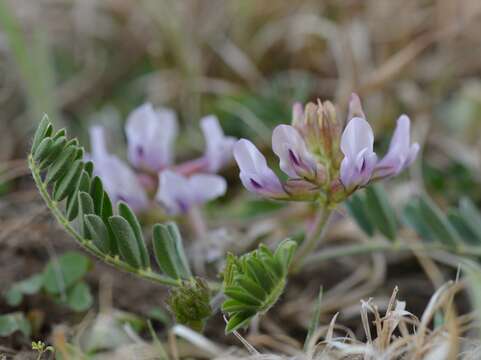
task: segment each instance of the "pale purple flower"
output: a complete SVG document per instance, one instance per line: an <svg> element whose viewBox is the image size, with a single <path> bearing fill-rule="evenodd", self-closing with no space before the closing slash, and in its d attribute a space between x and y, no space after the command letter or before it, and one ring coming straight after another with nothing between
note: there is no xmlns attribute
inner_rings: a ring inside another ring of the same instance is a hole
<svg viewBox="0 0 481 360"><path fill-rule="evenodd" d="M364 118L358 117L353 117L349 122L343 132L340 145L341 150L345 157L342 161L340 171L340 178L342 183L346 189L352 189L359 186L363 186L367 184L371 178L374 169L377 162L377 157L373 150L374 138L373 130L369 124Z"/></svg>
<svg viewBox="0 0 481 360"><path fill-rule="evenodd" d="M225 194L227 187L225 179L217 175L207 174L199 174L188 177L183 176L170 170L163 170L159 176L159 189L156 195L156 199L162 203L170 214L174 214L186 213L193 206L202 204Z"/></svg>
<svg viewBox="0 0 481 360"><path fill-rule="evenodd" d="M251 141L244 139L240 139L234 146L234 157L240 169L240 178L245 188L250 191L267 197L276 198L286 198L287 194L284 190L280 181L272 170L268 166L265 158Z"/></svg>
<svg viewBox="0 0 481 360"><path fill-rule="evenodd" d="M232 159L232 150L236 141L235 137L225 136L216 116L210 115L201 119L201 124L200 125L203 132L206 143L206 150L204 156L206 163L206 171L214 173L218 171L228 162Z"/></svg>
<svg viewBox="0 0 481 360"><path fill-rule="evenodd" d="M145 169L156 172L170 165L173 159L173 143L177 134L178 127L176 115L172 110L165 108L154 109L151 103L146 103L131 112L127 120L125 128L128 144L128 156L129 160L135 167Z"/></svg>
<svg viewBox="0 0 481 360"><path fill-rule="evenodd" d="M397 121L397 125L391 140L388 152L380 162L376 165L374 177L377 178L396 176L406 168L412 164L416 157L420 147L418 143L411 144L410 139L410 118L406 115L401 115Z"/></svg>
<svg viewBox="0 0 481 360"><path fill-rule="evenodd" d="M313 156L308 150L304 140L298 131L293 127L289 125L279 125L273 130L272 141L272 147L275 154L280 158L280 169L291 178L305 178L312 179L316 177L317 164Z"/></svg>
<svg viewBox="0 0 481 360"><path fill-rule="evenodd" d="M122 161L116 156L109 153L106 146L104 131L103 127L99 126L94 126L89 129L91 142L91 155L87 157L94 162L94 175L99 176L102 181L105 190L108 194L114 204L119 201L124 201L130 205L136 212L147 207L148 203L148 198L139 180L136 175L127 164Z"/></svg>

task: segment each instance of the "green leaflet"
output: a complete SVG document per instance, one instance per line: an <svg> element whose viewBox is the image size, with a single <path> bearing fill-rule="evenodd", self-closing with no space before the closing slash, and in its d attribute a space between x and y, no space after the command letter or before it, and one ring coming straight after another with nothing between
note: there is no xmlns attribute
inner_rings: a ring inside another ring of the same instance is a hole
<svg viewBox="0 0 481 360"><path fill-rule="evenodd" d="M52 133L53 128L47 115L45 114L40 122L36 131L32 142L31 152L33 155L36 151L40 143L47 137Z"/></svg>
<svg viewBox="0 0 481 360"><path fill-rule="evenodd" d="M224 279L224 292L226 299L221 307L229 316L225 331L229 333L247 325L257 313L265 314L277 301L285 287L288 269L297 245L294 241L288 239L281 242L274 253L264 245L253 251L240 257L229 254L223 275Z"/></svg>
<svg viewBox="0 0 481 360"><path fill-rule="evenodd" d="M80 191L84 192L88 192L89 188L90 181L90 177L86 171L84 165L84 171L82 171L78 185L68 196L66 204L66 214L68 221L73 221L77 217L79 208L78 192Z"/></svg>
<svg viewBox="0 0 481 360"><path fill-rule="evenodd" d="M118 211L119 215L123 217L129 224L134 234L137 244L139 251L141 262L143 268L150 268L150 260L143 237L141 227L135 215L128 205L123 202L118 202Z"/></svg>
<svg viewBox="0 0 481 360"><path fill-rule="evenodd" d="M459 211L463 218L465 222L474 235L477 242L481 242L481 213L475 206L471 200L467 198L464 198L460 200Z"/></svg>
<svg viewBox="0 0 481 360"><path fill-rule="evenodd" d="M56 201L60 201L67 197L71 193L76 189L80 182L81 178L81 174L84 166L82 160L76 160L67 171L66 175L59 181L55 185L53 192L53 197Z"/></svg>
<svg viewBox="0 0 481 360"><path fill-rule="evenodd" d="M97 215L100 215L102 210L103 205L104 191L102 183L99 177L95 176L92 180L90 184L89 192L92 198L94 206L94 210Z"/></svg>
<svg viewBox="0 0 481 360"><path fill-rule="evenodd" d="M41 169L45 169L48 167L59 157L63 150L67 141L65 137L61 135L61 137L55 139L51 138L52 143L48 151L42 159L39 166Z"/></svg>
<svg viewBox="0 0 481 360"><path fill-rule="evenodd" d="M125 261L133 267L137 269L142 267L142 263L141 256L136 237L134 231L131 226L127 220L120 216L114 215L109 218L109 222L113 231L119 251L123 260Z"/></svg>
<svg viewBox="0 0 481 360"><path fill-rule="evenodd" d="M182 243L182 239L175 224L170 223L165 225L158 224L153 227L153 238L154 254L157 262L162 271L172 278L177 279L187 279L191 277L191 272L185 256Z"/></svg>
<svg viewBox="0 0 481 360"><path fill-rule="evenodd" d="M56 159L48 170L47 175L45 181L46 183L50 183L59 179L65 175L75 158L76 152L76 147L70 146L64 149L57 159Z"/></svg>
<svg viewBox="0 0 481 360"><path fill-rule="evenodd" d="M421 217L428 228L432 235L432 238L448 246L454 247L461 243L457 232L434 202L426 196L422 196L419 200L419 208Z"/></svg>
<svg viewBox="0 0 481 360"><path fill-rule="evenodd" d="M396 213L390 205L384 190L380 184L370 186L366 190L366 196L365 207L367 211L367 216L383 235L390 240L395 240L397 231Z"/></svg>
<svg viewBox="0 0 481 360"><path fill-rule="evenodd" d="M91 238L90 234L83 220L87 214L94 214L94 208L93 201L89 194L85 192L81 191L78 194L79 211L80 219L79 223L80 227L80 232L84 238L89 239Z"/></svg>
<svg viewBox="0 0 481 360"><path fill-rule="evenodd" d="M51 138L44 138L38 146L36 150L33 154L33 158L34 160L39 162L45 159L50 153L52 149L53 141Z"/></svg>
<svg viewBox="0 0 481 360"><path fill-rule="evenodd" d="M365 196L363 196L359 193L354 193L345 203L346 207L349 213L354 219L361 229L369 236L374 236L375 229L373 225L369 219L366 208L364 205L365 200Z"/></svg>
<svg viewBox="0 0 481 360"><path fill-rule="evenodd" d="M84 216L85 218L85 223L90 234L96 247L102 251L103 253L108 254L112 247L112 243L114 239L110 237L109 231L106 225L102 219L98 215L94 214L88 214Z"/></svg>

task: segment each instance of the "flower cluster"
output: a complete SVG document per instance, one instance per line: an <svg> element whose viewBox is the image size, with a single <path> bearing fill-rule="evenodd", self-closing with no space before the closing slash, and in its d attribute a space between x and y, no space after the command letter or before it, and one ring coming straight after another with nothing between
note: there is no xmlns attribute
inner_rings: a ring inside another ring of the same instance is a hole
<svg viewBox="0 0 481 360"><path fill-rule="evenodd" d="M225 135L216 117L211 115L201 119L200 124L206 143L206 149L203 155L196 159L179 164L174 164L174 142L178 132L177 116L172 110L164 108L155 108L148 102L132 111L126 122L125 130L128 144L128 159L132 167L107 150L104 129L100 126L90 127L91 152L88 156L95 164L95 174L101 178L105 188L114 202L123 200L138 212L148 208L150 201L149 194L155 194L155 199L161 203L169 213L174 215L187 212L191 207L222 196L227 189L225 178L215 174L232 158L232 148L236 139Z"/></svg>
<svg viewBox="0 0 481 360"><path fill-rule="evenodd" d="M267 164L266 159L252 142L243 138L234 145L234 157L240 169L240 177L243 184L248 190L268 198L284 200L318 200L332 206L343 200L358 189L374 181L397 175L414 161L419 150L419 144L410 142L410 120L405 114L399 117L387 154L380 161L374 150L374 136L373 131L366 118L358 96L353 94L350 100L347 124L343 131L342 123L337 119L334 105L329 102L308 103L304 108L298 103L293 106L292 125L278 125L274 130L272 136L272 149L279 159L280 168L287 176L287 180L282 182Z"/></svg>

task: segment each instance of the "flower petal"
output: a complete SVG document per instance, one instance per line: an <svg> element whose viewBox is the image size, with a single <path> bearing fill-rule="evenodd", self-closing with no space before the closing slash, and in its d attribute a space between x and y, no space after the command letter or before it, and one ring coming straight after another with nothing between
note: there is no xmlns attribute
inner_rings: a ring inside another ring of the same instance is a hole
<svg viewBox="0 0 481 360"><path fill-rule="evenodd" d="M206 142L206 148L205 157L207 160L207 171L212 172L216 172L229 161L232 159L232 151L236 138L225 136L216 116L210 115L201 119L201 126Z"/></svg>
<svg viewBox="0 0 481 360"><path fill-rule="evenodd" d="M405 115L401 115L397 121L397 125L391 140L388 152L376 167L376 178L388 177L397 175L412 163L415 159L419 150L419 146L417 143L410 145L410 121L409 117Z"/></svg>
<svg viewBox="0 0 481 360"><path fill-rule="evenodd" d="M244 139L240 139L234 146L234 157L240 169L240 178L243 184L249 191L257 193L267 197L280 198L287 196L279 180L273 171L268 166L265 158L251 141Z"/></svg>
<svg viewBox="0 0 481 360"><path fill-rule="evenodd" d="M366 148L354 158L348 157L346 156L341 163L340 174L340 179L345 188L349 190L357 187L366 185L370 181L377 162L377 155L373 152Z"/></svg>
<svg viewBox="0 0 481 360"><path fill-rule="evenodd" d="M316 173L316 163L313 157L307 149L306 145L302 137L296 129L289 125L279 125L273 130L272 141L273 152L280 158L280 168L288 175L292 178L314 177Z"/></svg>
<svg viewBox="0 0 481 360"><path fill-rule="evenodd" d="M142 210L148 206L148 198L142 185L135 173L131 170L129 166L114 155L108 153L105 138L104 128L97 125L89 128L92 154L87 156L94 164L94 175L99 176L102 181L105 190L109 195L114 204L121 200L126 202L136 211Z"/></svg>
<svg viewBox="0 0 481 360"><path fill-rule="evenodd" d="M143 167L153 171L157 171L162 168L171 164L173 156L172 149L174 140L177 134L177 121L175 113L172 110L164 108L154 109L151 103L146 103L133 111L129 116L125 127L128 143L128 154L130 162L137 167Z"/></svg>
<svg viewBox="0 0 481 360"><path fill-rule="evenodd" d="M221 176L206 174L201 174L195 175L189 178L176 173L170 170L165 170L159 174L159 188L156 197L166 208L169 213L174 214L185 213L189 211L192 206L201 204L214 199L225 194L227 187L226 181Z"/></svg>
<svg viewBox="0 0 481 360"><path fill-rule="evenodd" d="M374 140L374 136L373 131L371 127L367 121L363 118L357 117L353 117L349 122L343 132L341 139L341 150L345 156L352 158L356 158L357 154L363 150L367 148L371 153L373 150Z"/></svg>
<svg viewBox="0 0 481 360"><path fill-rule="evenodd" d="M170 214L186 213L190 207L189 190L189 184L187 178L169 170L164 170L159 175L159 188L155 198L162 203Z"/></svg>
<svg viewBox="0 0 481 360"><path fill-rule="evenodd" d="M224 195L227 189L227 184L226 180L222 177L217 175L207 174L198 174L189 178L189 184L193 194L193 200L198 204L212 200L216 198Z"/></svg>

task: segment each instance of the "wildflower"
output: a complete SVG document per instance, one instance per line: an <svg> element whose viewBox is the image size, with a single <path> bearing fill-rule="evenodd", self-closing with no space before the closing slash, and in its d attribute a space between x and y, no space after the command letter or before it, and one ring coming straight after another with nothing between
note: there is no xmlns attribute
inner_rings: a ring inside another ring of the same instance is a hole
<svg viewBox="0 0 481 360"><path fill-rule="evenodd" d="M376 166L374 173L374 177L379 178L395 176L411 165L415 159L420 148L418 143L410 144L410 118L406 115L401 115L398 120L396 128L392 137L388 152L380 162Z"/></svg>
<svg viewBox="0 0 481 360"><path fill-rule="evenodd" d="M272 170L268 166L265 158L252 142L245 139L241 139L234 145L234 157L240 169L240 178L243 184L249 191L254 192L267 197L280 199L283 198L287 198L287 194L284 190L280 181Z"/></svg>
<svg viewBox="0 0 481 360"><path fill-rule="evenodd" d="M372 129L366 120L360 117L354 117L348 123L342 135L341 142L341 150L344 155L341 165L340 172L340 179L343 185L348 189L366 185L371 178L372 173L376 165L377 157L373 150L374 140L374 135Z"/></svg>
<svg viewBox="0 0 481 360"><path fill-rule="evenodd" d="M373 131L367 120L358 96L354 94L350 98L348 122L343 131L342 124L337 120L334 104L327 102L308 103L303 111L299 103L294 104L292 112L292 125L279 125L273 130L272 143L273 150L280 160L280 168L289 177L282 183L268 166L264 157L252 143L244 139L239 140L234 147L234 155L240 170L241 181L248 190L273 199L296 200L316 200L333 205L343 200L357 190L373 181L397 175L414 161L419 150L419 144L410 144L410 120L406 115L400 116L388 153L380 162L374 150L374 136Z"/></svg>
<svg viewBox="0 0 481 360"><path fill-rule="evenodd" d="M225 194L227 187L225 179L218 175L206 174L198 174L188 177L181 175L170 170L165 170L159 174L159 189L155 198L162 203L170 214L174 215L188 212L194 205L199 205L221 196Z"/></svg>
<svg viewBox="0 0 481 360"><path fill-rule="evenodd" d="M142 210L148 206L150 194L161 202L171 214L185 213L191 206L203 203L224 194L226 190L226 183L223 178L212 174L220 170L232 157L232 151L236 138L225 135L216 117L212 115L201 118L201 128L206 140L206 149L203 155L199 158L174 165L173 143L177 135L178 127L176 114L172 110L165 108L154 108L149 102L133 110L128 117L125 128L128 144L128 158L135 171L115 156L108 153L105 143L104 130L97 125L90 129L92 148L92 156L88 156L95 162L95 172L102 180L106 189L113 201L124 200L135 210Z"/></svg>
<svg viewBox="0 0 481 360"><path fill-rule="evenodd" d="M139 211L145 209L148 204L148 199L139 179L129 166L114 155L108 153L105 140L104 128L100 126L94 126L90 128L91 150L90 158L94 164L94 175L99 176L102 180L105 190L109 195L113 203L120 201L124 201L130 205L134 210Z"/></svg>
<svg viewBox="0 0 481 360"><path fill-rule="evenodd" d="M146 103L131 112L128 117L125 129L128 142L128 157L131 164L140 169L156 172L172 164L173 159L173 142L177 134L178 128L176 115L172 110L165 108L154 109L151 103Z"/></svg>

